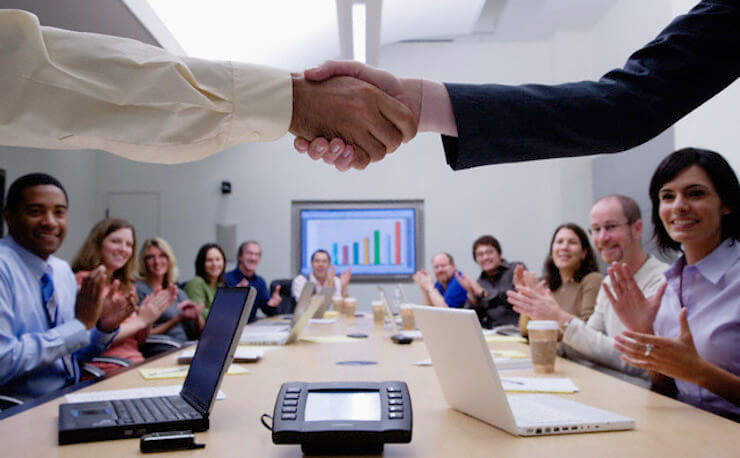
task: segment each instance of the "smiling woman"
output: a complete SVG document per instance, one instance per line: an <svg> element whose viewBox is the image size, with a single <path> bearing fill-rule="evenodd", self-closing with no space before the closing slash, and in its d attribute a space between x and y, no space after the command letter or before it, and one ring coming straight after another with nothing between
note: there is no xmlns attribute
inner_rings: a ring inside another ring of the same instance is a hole
<svg viewBox="0 0 740 458"><path fill-rule="evenodd" d="M740 359L736 356L740 344L740 246L740 185L734 172L725 159L715 152L687 147L675 152L662 161L654 173L650 186L650 195L653 206L652 217L659 248L664 251L681 250L683 254L666 273L667 287L659 291L655 300L648 300L633 291L625 273L619 266L609 269L614 287L610 298L615 309L629 330L616 337L616 346L623 354L622 358L631 365L649 370L653 384L663 388L675 386L679 399L705 409L740 420Z"/></svg>
<svg viewBox="0 0 740 458"><path fill-rule="evenodd" d="M138 298L140 302L155 292L169 287L176 288L176 295L170 304L153 323L152 334L165 334L180 342L197 339L204 326L204 319L202 315L204 308L204 304L191 301L186 294L177 284L179 270L174 252L168 242L162 238L156 237L143 242L139 258L138 280L135 285Z"/></svg>

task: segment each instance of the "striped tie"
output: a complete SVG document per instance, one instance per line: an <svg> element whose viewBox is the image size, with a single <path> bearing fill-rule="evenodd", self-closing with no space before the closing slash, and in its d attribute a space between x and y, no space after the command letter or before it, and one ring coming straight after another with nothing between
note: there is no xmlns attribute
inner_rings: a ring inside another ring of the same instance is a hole
<svg viewBox="0 0 740 458"><path fill-rule="evenodd" d="M58 313L56 301L54 297L54 286L50 274L44 273L41 278L41 287L42 303L46 312L50 329L58 324ZM63 359L64 366L69 378L72 383L77 383L80 378L79 366L74 355L65 355Z"/></svg>

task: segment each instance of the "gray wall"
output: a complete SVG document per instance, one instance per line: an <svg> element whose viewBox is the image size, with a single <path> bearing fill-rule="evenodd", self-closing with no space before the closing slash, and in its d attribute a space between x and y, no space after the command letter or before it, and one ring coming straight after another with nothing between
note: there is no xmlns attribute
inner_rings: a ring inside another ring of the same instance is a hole
<svg viewBox="0 0 740 458"><path fill-rule="evenodd" d="M290 135L273 143L242 145L216 154L197 163L164 166L130 162L104 152L78 151L45 151L0 147L0 167L8 169L8 182L29 171L44 171L57 176L68 188L71 202L69 232L60 255L71 260L93 224L105 215L105 193L112 191L149 191L161 193L162 234L175 248L184 281L192 276L194 255L201 244L215 239L216 224L237 224L237 240L254 239L261 241L264 255L259 271L268 280L294 276L290 269L290 200L423 199L425 203L425 247L427 267L432 254L441 250L450 251L458 260L458 268L474 276L479 272L470 255L471 242L482 233L492 233L501 241L505 258L522 261L539 272L553 228L567 220L587 226L589 209L595 197L619 191L639 199L645 212L649 209L646 199L647 180L658 160L675 147L673 130L631 152L608 156L565 159L483 167L455 172L446 166L438 134L422 134L382 161L361 172L341 173L294 152ZM672 15L669 1L650 2L652 8L634 16L635 1L618 2L595 29L561 34L548 41L498 43L471 39L450 43L404 43L383 47L380 65L402 76L416 76L445 81L519 83L530 82L553 83L597 77L625 60L630 52L653 37ZM360 299L358 309L366 309L378 293L373 285L352 284L349 291ZM727 144L710 144L734 160L737 168L737 147L728 140ZM707 119L732 117L738 97ZM231 180L234 192L227 196L220 195L220 181ZM702 144L702 129L694 129L691 136L682 136L695 144ZM418 290L411 284L405 288L412 300L419 300Z"/></svg>

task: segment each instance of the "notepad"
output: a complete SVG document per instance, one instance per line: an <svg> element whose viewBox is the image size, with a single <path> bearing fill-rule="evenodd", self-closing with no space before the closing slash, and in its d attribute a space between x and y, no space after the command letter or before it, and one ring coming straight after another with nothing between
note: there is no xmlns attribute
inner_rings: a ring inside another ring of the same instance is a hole
<svg viewBox="0 0 740 458"><path fill-rule="evenodd" d="M139 371L142 376L145 380L153 380L177 378L186 378L189 368L186 366L180 366L178 367L152 368L140 368ZM249 373L249 370L238 365L232 364L226 373L226 375L237 375Z"/></svg>
<svg viewBox="0 0 740 458"><path fill-rule="evenodd" d="M342 335L337 336L331 335L333 336L316 336L303 338L300 340L313 343L356 343L362 340L361 339L353 338Z"/></svg>
<svg viewBox="0 0 740 458"><path fill-rule="evenodd" d="M502 384L506 392L519 392L542 393L555 393L562 394L579 392L578 388L570 378L546 378L524 377L508 377L501 377Z"/></svg>
<svg viewBox="0 0 740 458"><path fill-rule="evenodd" d="M491 355L498 371L507 370L514 370L531 369L533 366L530 358L525 353L515 350L491 350ZM413 364L423 366L431 366L432 362L431 359L424 359Z"/></svg>
<svg viewBox="0 0 740 458"><path fill-rule="evenodd" d="M490 335L486 335L485 338L486 342L492 343L493 342L521 343L525 343L528 341L524 337L518 336L511 336L492 334Z"/></svg>
<svg viewBox="0 0 740 458"><path fill-rule="evenodd" d="M256 362L263 357L264 354L268 347L251 346L238 346L233 357L233 362L238 363L252 363ZM180 364L187 364L191 362L195 352L195 348L187 348L177 355L177 362Z"/></svg>

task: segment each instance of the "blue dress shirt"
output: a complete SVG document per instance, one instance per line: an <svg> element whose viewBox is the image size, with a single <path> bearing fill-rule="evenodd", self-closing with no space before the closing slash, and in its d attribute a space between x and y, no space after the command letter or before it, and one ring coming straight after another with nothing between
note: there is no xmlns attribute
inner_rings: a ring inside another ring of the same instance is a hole
<svg viewBox="0 0 740 458"><path fill-rule="evenodd" d="M0 240L0 392L25 399L33 398L61 389L70 382L62 357L73 354L78 361L85 361L102 352L112 341L115 333L102 333L95 327L89 331L75 317L76 285L75 278L68 264L61 259L51 256L45 261L16 243L11 236ZM40 279L44 273L50 275L54 284L54 294L58 309L57 326L51 326L42 302L41 284Z"/></svg>
<svg viewBox="0 0 740 458"><path fill-rule="evenodd" d="M454 274L444 289L440 282L435 282L435 287L443 297L447 305L452 308L459 308L463 306L467 298L467 291L458 283L456 276Z"/></svg>
<svg viewBox="0 0 740 458"><path fill-rule="evenodd" d="M270 298L270 293L264 279L255 273L251 277L247 277L237 268L224 274L224 279L226 287L235 287L242 279L246 278L250 286L256 288L256 298L248 319L248 323L252 322L256 320L256 313L258 308L262 310L265 315L270 316L277 314L278 309L274 307L270 307L267 303Z"/></svg>

